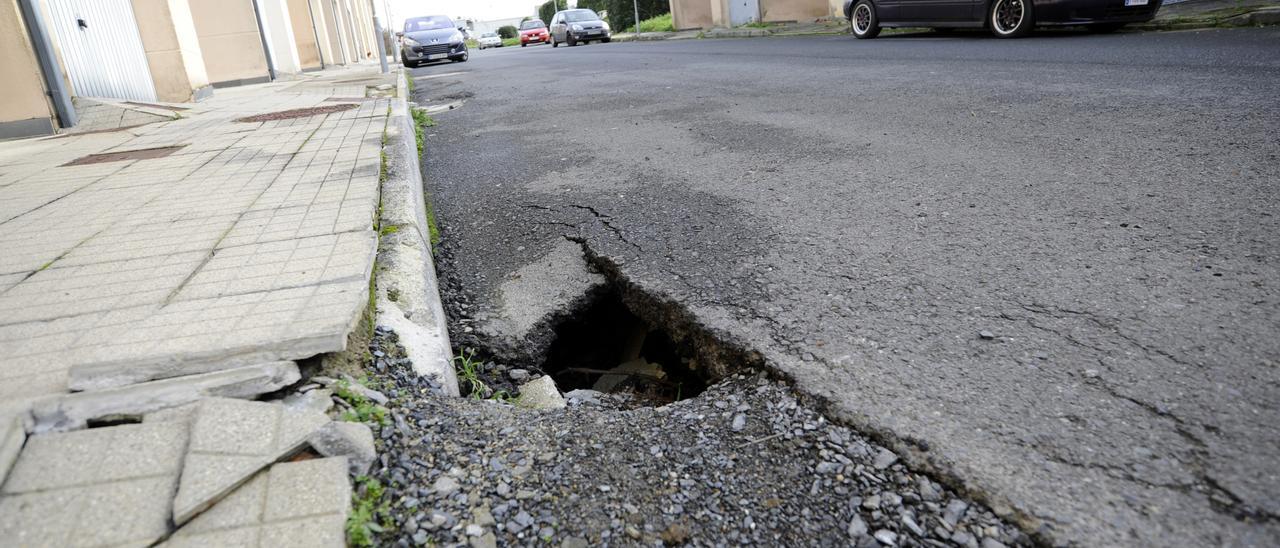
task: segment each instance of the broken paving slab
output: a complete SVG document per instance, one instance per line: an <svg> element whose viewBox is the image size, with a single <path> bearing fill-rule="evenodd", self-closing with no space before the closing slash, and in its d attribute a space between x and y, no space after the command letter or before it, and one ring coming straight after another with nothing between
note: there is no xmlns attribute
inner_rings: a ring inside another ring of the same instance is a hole
<svg viewBox="0 0 1280 548"><path fill-rule="evenodd" d="M281 404L221 398L209 398L201 401L194 410L191 433L177 494L174 499L174 522L181 525L209 507L264 468L301 450L306 444L309 436L330 421L326 415L314 411L287 407Z"/></svg>
<svg viewBox="0 0 1280 548"><path fill-rule="evenodd" d="M346 456L348 460L349 472L353 475L364 475L377 457L376 448L372 431L366 424L353 422L333 421L312 433L308 439L309 445L323 456L330 457Z"/></svg>
<svg viewBox="0 0 1280 548"><path fill-rule="evenodd" d="M37 403L32 410L36 432L59 431L82 428L90 421L113 419L138 419L148 413L193 402L207 397L250 398L275 391L295 383L301 378L296 363L289 361L278 361L202 374L148 382L116 388L76 393Z"/></svg>
<svg viewBox="0 0 1280 548"><path fill-rule="evenodd" d="M23 546L150 545L168 533L172 494L182 466L183 450L187 440L187 425L181 421L130 424L69 432L30 436L0 489L0 536L6 544Z"/></svg>
<svg viewBox="0 0 1280 548"><path fill-rule="evenodd" d="M301 546L345 546L345 519L350 507L351 489L347 474L346 458L337 457L276 464L256 475L203 513L192 519L172 535L162 546L172 547L193 546L265 546L278 547Z"/></svg>

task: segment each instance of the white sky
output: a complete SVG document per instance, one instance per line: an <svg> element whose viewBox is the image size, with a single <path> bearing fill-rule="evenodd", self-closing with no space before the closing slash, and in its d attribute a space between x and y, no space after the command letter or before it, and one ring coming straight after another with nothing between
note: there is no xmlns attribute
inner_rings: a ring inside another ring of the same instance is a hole
<svg viewBox="0 0 1280 548"><path fill-rule="evenodd" d="M536 14L536 7L542 3L535 0L373 0L375 4L383 3L391 12L392 27L397 29L403 25L403 20L408 17L427 15L445 15L456 18L464 17L482 21L519 17Z"/></svg>

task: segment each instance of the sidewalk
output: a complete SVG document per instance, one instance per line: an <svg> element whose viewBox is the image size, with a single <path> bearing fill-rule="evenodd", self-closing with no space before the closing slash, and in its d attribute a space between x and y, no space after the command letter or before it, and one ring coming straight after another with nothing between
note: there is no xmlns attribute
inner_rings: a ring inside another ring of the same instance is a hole
<svg viewBox="0 0 1280 548"><path fill-rule="evenodd" d="M1129 27L1136 30L1175 30L1220 27L1232 27L1280 24L1280 0L1190 0L1176 3L1165 3L1151 22L1132 25Z"/></svg>
<svg viewBox="0 0 1280 548"><path fill-rule="evenodd" d="M350 493L345 460L329 458L275 465L332 430L362 443L366 434L327 419L328 395L308 409L208 396L252 398L296 383L300 379L296 360L345 349L348 335L370 302L370 279L376 253L382 140L392 101L377 91L394 89L395 74L381 75L374 66L316 72L293 81L218 90L213 98L165 116L109 117L102 130L0 144L0 480L0 537L21 544L152 544L175 534L170 543L228 542L274 544L341 544ZM166 105L143 105L152 114L166 112Z"/></svg>
<svg viewBox="0 0 1280 548"><path fill-rule="evenodd" d="M618 33L613 35L613 40L622 42L631 41L646 41L677 40L707 38L749 38L773 36L787 36L821 34L845 34L849 32L847 22L840 18L818 18L820 19L792 22L763 24L756 26L745 26L733 28L716 28L705 30L688 30L669 32L648 32L637 35L633 33Z"/></svg>

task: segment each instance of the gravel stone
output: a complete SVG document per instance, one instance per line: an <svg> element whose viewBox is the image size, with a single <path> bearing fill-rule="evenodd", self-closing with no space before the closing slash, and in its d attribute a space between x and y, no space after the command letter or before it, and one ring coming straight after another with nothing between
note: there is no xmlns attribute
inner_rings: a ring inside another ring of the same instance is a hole
<svg viewBox="0 0 1280 548"><path fill-rule="evenodd" d="M903 545L947 546L957 530L978 531L1007 546L1028 546L1030 539L986 509L907 469L891 451L844 427L833 424L800 402L785 384L761 376L736 375L706 389L701 395L660 408L581 404L550 410L527 410L495 402L437 396L407 364L392 360L370 383L398 395L387 406L406 425L374 431L381 450L370 474L384 483L389 501L418 498L425 512L413 516L399 503L391 517L397 526L386 528L377 541L383 545L415 545L427 539L439 545L544 545L568 547L641 544L833 546ZM595 395L604 403L615 396ZM462 525L454 515L471 518Z"/></svg>

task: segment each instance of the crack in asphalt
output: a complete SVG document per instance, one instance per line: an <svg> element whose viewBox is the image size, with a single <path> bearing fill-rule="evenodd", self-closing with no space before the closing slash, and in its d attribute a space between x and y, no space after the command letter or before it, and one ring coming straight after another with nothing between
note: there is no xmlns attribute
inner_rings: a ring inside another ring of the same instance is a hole
<svg viewBox="0 0 1280 548"><path fill-rule="evenodd" d="M1184 463L1197 482L1191 485L1167 484L1147 480L1121 467L1098 463L1081 463L1044 451L1038 447L1032 447L1052 462L1081 468L1101 470L1116 479L1150 487L1164 487L1186 493L1195 491L1208 494L1211 509L1240 521L1280 521L1280 516L1244 503L1243 498L1215 480L1207 471L1210 456L1207 444L1187 427L1192 426L1208 429L1206 425L1189 421L1160 406L1120 392L1118 388L1099 377L1086 379L1085 385L1100 389L1113 398L1126 401L1142 409L1159 420L1167 420L1173 423L1172 430L1192 445L1189 454L1194 461ZM1057 307L1057 311L1080 317L1142 350L1147 353L1163 356L1179 364L1195 367L1199 366L1175 358L1166 351L1149 347L1120 332L1113 324L1103 321L1091 312L1065 309ZM1111 354L1107 350L1081 341L1069 334L1037 323L1030 318L1019 318L1002 313L1003 318L1014 321L1023 321L1032 328L1056 335L1072 344L1104 354ZM1059 319L1066 319L1044 307L1019 303L1021 309ZM1098 358L1099 365L1105 367L1104 363Z"/></svg>
<svg viewBox="0 0 1280 548"><path fill-rule="evenodd" d="M632 246L639 251L644 252L643 247L627 238L622 232L621 228L614 225L609 219L612 219L612 216L602 213L592 206L576 204L567 204L571 207L589 211L597 220L611 231L622 241Z"/></svg>

